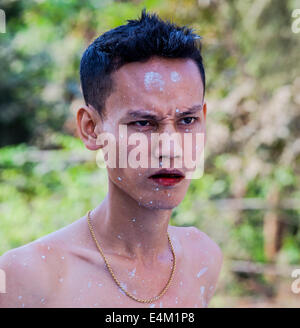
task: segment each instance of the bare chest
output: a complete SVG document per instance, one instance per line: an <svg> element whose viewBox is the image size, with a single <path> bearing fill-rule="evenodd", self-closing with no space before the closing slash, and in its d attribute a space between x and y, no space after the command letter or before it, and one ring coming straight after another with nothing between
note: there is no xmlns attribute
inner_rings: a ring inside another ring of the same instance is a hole
<svg viewBox="0 0 300 328"><path fill-rule="evenodd" d="M195 275L191 275L191 267L188 259L183 259L177 265L171 282L168 288L160 298L153 302L149 303L145 303L137 301L128 296L116 282L109 271L104 262L99 265L88 264L82 261L74 261L72 266L65 277L58 278L58 282L53 292L46 305L49 307L94 307L117 308L134 308L147 307L158 308L203 307L204 303L202 299L199 279ZM158 295L163 291L169 280L172 268L172 264L158 267L146 273L139 270L139 268L123 265L118 267L115 262L112 266L116 278L122 287L131 295L139 299L148 300Z"/></svg>

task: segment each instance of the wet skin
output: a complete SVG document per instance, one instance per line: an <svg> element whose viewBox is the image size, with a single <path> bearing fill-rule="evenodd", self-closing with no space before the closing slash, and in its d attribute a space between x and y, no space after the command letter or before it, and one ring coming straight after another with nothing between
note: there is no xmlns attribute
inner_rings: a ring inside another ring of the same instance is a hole
<svg viewBox="0 0 300 328"><path fill-rule="evenodd" d="M191 180L185 179L171 187L159 186L148 177L160 168L146 168L108 168L108 193L105 198L91 213L92 220L97 238L117 278L130 293L141 299L148 299L158 295L165 286L171 273L173 257L168 244L167 231L171 237L177 260L175 274L172 283L166 293L158 300L150 304L139 303L126 296L115 283L91 237L86 216L82 217L64 228L52 233L24 246L11 250L0 257L0 268L5 270L7 278L7 294L0 294L0 307L206 307L214 292L222 264L222 253L218 245L203 232L194 227L177 227L169 225L172 210L179 205L185 196ZM151 133L191 133L194 137L199 131L205 134L206 104L203 98L203 84L196 64L191 59L168 59L154 57L146 62L126 64L113 74L114 89L106 101L103 121L93 106L84 106L79 109L77 115L78 132L86 147L94 151L104 148L96 139L102 132L109 132L116 136L118 155L119 143L119 125L126 125L128 136L137 132L142 133L149 142L142 146L150 159L169 158L170 168L174 167L174 160L181 156L173 143L168 150L159 144L151 148ZM182 114L189 109L198 108L193 114ZM128 155L135 145L128 145L127 150ZM193 155L202 149L193 148ZM178 146L184 149L183 144L179 142ZM186 173L187 169L183 167L181 171Z"/></svg>

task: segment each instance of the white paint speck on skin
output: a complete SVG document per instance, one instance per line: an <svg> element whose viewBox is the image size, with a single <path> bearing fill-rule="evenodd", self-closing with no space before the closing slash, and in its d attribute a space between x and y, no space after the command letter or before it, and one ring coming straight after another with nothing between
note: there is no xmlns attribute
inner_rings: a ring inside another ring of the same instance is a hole
<svg viewBox="0 0 300 328"><path fill-rule="evenodd" d="M200 287L201 295L203 295L205 290L205 286L202 286Z"/></svg>
<svg viewBox="0 0 300 328"><path fill-rule="evenodd" d="M121 283L121 287L125 290L127 290L127 286L126 283ZM119 287L120 292L121 292L125 295L126 295L124 291L120 288Z"/></svg>
<svg viewBox="0 0 300 328"><path fill-rule="evenodd" d="M61 284L63 282L63 278L60 278L59 281Z"/></svg>
<svg viewBox="0 0 300 328"><path fill-rule="evenodd" d="M179 81L181 79L180 76L176 71L172 71L170 75L172 81L175 82Z"/></svg>
<svg viewBox="0 0 300 328"><path fill-rule="evenodd" d="M52 248L49 246L46 248L49 250Z"/></svg>
<svg viewBox="0 0 300 328"><path fill-rule="evenodd" d="M118 177L118 180L121 181L123 179L120 177Z"/></svg>
<svg viewBox="0 0 300 328"><path fill-rule="evenodd" d="M41 303L45 303L45 298L42 298L41 301Z"/></svg>
<svg viewBox="0 0 300 328"><path fill-rule="evenodd" d="M178 301L178 297L175 298L175 302L177 305Z"/></svg>
<svg viewBox="0 0 300 328"><path fill-rule="evenodd" d="M180 111L177 107L175 111L178 113Z"/></svg>
<svg viewBox="0 0 300 328"><path fill-rule="evenodd" d="M100 283L98 283L98 287L102 287L102 284Z"/></svg>
<svg viewBox="0 0 300 328"><path fill-rule="evenodd" d="M155 307L155 304L152 304L148 307L153 308Z"/></svg>
<svg viewBox="0 0 300 328"><path fill-rule="evenodd" d="M136 269L135 267L130 273L129 271L129 275L132 277L136 276L135 275Z"/></svg>
<svg viewBox="0 0 300 328"><path fill-rule="evenodd" d="M161 309L163 304L161 300L160 302L160 307Z"/></svg>
<svg viewBox="0 0 300 328"><path fill-rule="evenodd" d="M18 296L18 299L21 300L22 298L22 296Z"/></svg>
<svg viewBox="0 0 300 328"><path fill-rule="evenodd" d="M135 222L136 220L136 218L132 218L132 222Z"/></svg>
<svg viewBox="0 0 300 328"><path fill-rule="evenodd" d="M64 256L62 256L61 259L64 260Z"/></svg>
<svg viewBox="0 0 300 328"><path fill-rule="evenodd" d="M43 259L45 259L45 256L43 255L40 257Z"/></svg>
<svg viewBox="0 0 300 328"><path fill-rule="evenodd" d="M182 280L181 282L180 280L180 286L184 285L183 284Z"/></svg>
<svg viewBox="0 0 300 328"><path fill-rule="evenodd" d="M88 284L88 288L91 288L91 282L89 280Z"/></svg>
<svg viewBox="0 0 300 328"><path fill-rule="evenodd" d="M124 295L126 295L124 291L120 288L119 287L119 291Z"/></svg>
<svg viewBox="0 0 300 328"><path fill-rule="evenodd" d="M157 72L146 72L144 76L144 85L147 90L151 90L154 88L159 88L160 91L163 91L164 86L165 82L163 80L162 75Z"/></svg>
<svg viewBox="0 0 300 328"><path fill-rule="evenodd" d="M198 278L206 272L208 268L206 267L203 268L198 272L197 277Z"/></svg>

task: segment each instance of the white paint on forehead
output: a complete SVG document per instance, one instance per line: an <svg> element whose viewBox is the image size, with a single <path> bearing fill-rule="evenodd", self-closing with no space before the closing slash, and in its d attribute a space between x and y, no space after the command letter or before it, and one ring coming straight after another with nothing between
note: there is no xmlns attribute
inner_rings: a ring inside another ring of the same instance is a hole
<svg viewBox="0 0 300 328"><path fill-rule="evenodd" d="M163 80L162 75L157 72L146 72L144 76L144 83L145 87L147 90L151 90L153 88L159 88L160 91L162 91L165 83Z"/></svg>
<svg viewBox="0 0 300 328"><path fill-rule="evenodd" d="M175 71L173 71L170 73L170 77L173 82L176 82L180 80L181 79L180 75Z"/></svg>

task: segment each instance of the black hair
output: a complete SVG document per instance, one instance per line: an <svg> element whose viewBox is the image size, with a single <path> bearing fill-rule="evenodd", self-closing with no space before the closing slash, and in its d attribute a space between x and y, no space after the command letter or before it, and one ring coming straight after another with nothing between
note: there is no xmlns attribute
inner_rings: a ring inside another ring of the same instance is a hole
<svg viewBox="0 0 300 328"><path fill-rule="evenodd" d="M164 21L158 17L155 13L149 14L144 7L140 19L132 20L127 20L128 24L119 26L106 32L93 41L85 51L81 59L80 68L80 76L82 91L86 105L91 104L99 113L101 117L103 113L106 99L113 90L113 81L110 74L115 71L123 65L132 62L145 62L153 56L157 56L169 58L189 58L194 60L198 67L200 72L205 93L205 73L201 53L201 44L199 40L201 37L193 32L194 30L186 26L178 26L168 21Z"/></svg>

